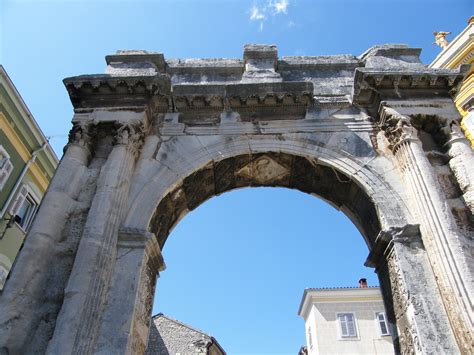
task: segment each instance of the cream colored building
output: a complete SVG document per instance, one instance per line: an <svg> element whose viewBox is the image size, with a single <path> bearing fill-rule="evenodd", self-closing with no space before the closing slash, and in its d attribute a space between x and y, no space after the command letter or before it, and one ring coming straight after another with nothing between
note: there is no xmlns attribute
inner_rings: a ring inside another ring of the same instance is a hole
<svg viewBox="0 0 474 355"><path fill-rule="evenodd" d="M394 354L394 349L391 334L391 326L387 320L382 297L379 287L365 287L358 288L341 288L305 289L298 313L305 320L306 343L307 355L342 354Z"/></svg>
<svg viewBox="0 0 474 355"><path fill-rule="evenodd" d="M429 66L430 68L441 69L456 69L463 65L469 66L466 76L461 86L454 99L457 107L462 117L461 125L467 137L474 148L474 16L471 16L465 29L443 48L439 54Z"/></svg>

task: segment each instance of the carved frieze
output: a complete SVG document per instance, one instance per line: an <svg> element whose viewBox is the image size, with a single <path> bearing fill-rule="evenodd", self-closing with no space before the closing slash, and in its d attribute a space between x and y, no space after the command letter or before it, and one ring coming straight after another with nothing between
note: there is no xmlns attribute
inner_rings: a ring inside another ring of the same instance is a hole
<svg viewBox="0 0 474 355"><path fill-rule="evenodd" d="M425 306L418 298L416 292L410 292L410 288L407 282L405 273L408 271L403 268L408 267L406 259L406 255L401 255L401 253L411 253L416 254L420 248L424 253L424 249L420 234L419 225L413 225L409 224L401 227L394 227L388 230L382 230L377 237L373 247L366 262L366 266L371 266L376 267L377 271L388 270L388 276L390 287L393 309L393 314L395 318L398 330L400 350L402 354L411 354L422 353L422 348L417 328L417 316L425 313Z"/></svg>
<svg viewBox="0 0 474 355"><path fill-rule="evenodd" d="M204 85L198 84L183 84L174 86L173 91L173 96L174 106L176 111L196 110L208 109L215 110L226 110L247 108L251 107L286 106L308 106L314 102L313 93L313 84L310 82L277 82L273 83L246 83L214 85L208 84Z"/></svg>
<svg viewBox="0 0 474 355"><path fill-rule="evenodd" d="M254 179L258 183L263 184L268 183L274 181L278 181L288 176L290 172L287 168L281 165L272 159L268 156L264 155L253 161L236 172L236 175L248 179Z"/></svg>

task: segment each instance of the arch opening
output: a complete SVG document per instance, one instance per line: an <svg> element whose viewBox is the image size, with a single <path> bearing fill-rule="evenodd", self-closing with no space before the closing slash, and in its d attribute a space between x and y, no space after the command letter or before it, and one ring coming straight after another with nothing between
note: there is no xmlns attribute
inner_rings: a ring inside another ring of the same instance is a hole
<svg viewBox="0 0 474 355"><path fill-rule="evenodd" d="M217 161L213 161L184 178L181 183L164 196L158 205L150 221L149 230L156 235L161 248L164 246L171 230L187 212L192 211L209 198L236 189L246 187L283 187L298 190L321 198L346 214L360 231L370 249L381 228L376 206L372 199L357 182L332 167L318 163L306 157L298 156L281 152L279 153L261 153L240 155Z"/></svg>
<svg viewBox="0 0 474 355"><path fill-rule="evenodd" d="M233 353L250 349L239 345L248 344L254 352L290 352L304 344L305 322L298 315L298 305L306 287L329 287L356 286L359 278L368 276L370 287L379 284L373 270L362 267L368 251L358 231L345 215L334 209L323 200L293 189L281 188L242 188L211 198L183 218L172 232L163 252L168 267L159 279L153 315L160 312L209 333L216 338L226 351ZM245 327L246 312L259 315ZM261 342L261 336L267 332L266 341ZM191 292L192 296L183 291L183 287ZM259 333L260 342L254 338Z"/></svg>

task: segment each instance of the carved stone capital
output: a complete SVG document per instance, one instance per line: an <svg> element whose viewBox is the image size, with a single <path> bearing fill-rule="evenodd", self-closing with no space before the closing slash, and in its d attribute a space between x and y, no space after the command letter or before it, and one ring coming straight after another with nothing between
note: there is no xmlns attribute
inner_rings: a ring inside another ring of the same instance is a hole
<svg viewBox="0 0 474 355"><path fill-rule="evenodd" d="M114 138L114 145L126 145L133 153L136 158L140 149L143 144L146 133L146 129L143 122L137 122L139 123L122 124L117 127Z"/></svg>
<svg viewBox="0 0 474 355"><path fill-rule="evenodd" d="M454 120L448 122L441 128L441 132L447 142L443 145L448 148L452 145L452 144L457 142L461 142L469 144L464 134L458 121Z"/></svg>
<svg viewBox="0 0 474 355"><path fill-rule="evenodd" d="M419 226L418 224L408 224L401 227L392 227L388 229L380 231L365 262L365 266L372 267L379 267L380 262L384 262L385 257L389 255L394 243L402 243L413 247L417 247L422 244Z"/></svg>
<svg viewBox="0 0 474 355"><path fill-rule="evenodd" d="M73 123L73 126L69 132L68 137L68 143L64 149L67 150L67 147L71 145L78 145L86 149L90 154L91 148L92 140L95 133L94 131L94 127L90 124L79 122L76 123Z"/></svg>
<svg viewBox="0 0 474 355"><path fill-rule="evenodd" d="M383 130L390 144L389 147L394 153L400 145L408 141L418 141L417 129L411 124L411 120L408 116L400 114L399 112L387 106L382 102L379 109L379 128Z"/></svg>
<svg viewBox="0 0 474 355"><path fill-rule="evenodd" d="M158 273L166 269L165 263L158 243L155 234L148 231L135 228L120 228L118 238L118 246L123 248L132 249L143 249L148 256L152 269Z"/></svg>

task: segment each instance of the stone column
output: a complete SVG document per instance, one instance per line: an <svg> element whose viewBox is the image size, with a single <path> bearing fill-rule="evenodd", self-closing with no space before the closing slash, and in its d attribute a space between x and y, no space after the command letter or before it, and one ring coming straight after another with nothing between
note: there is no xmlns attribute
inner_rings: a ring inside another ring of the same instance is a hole
<svg viewBox="0 0 474 355"><path fill-rule="evenodd" d="M130 229L121 229L119 233L117 256L112 280L97 342L94 352L96 354L144 354L147 344L155 286L158 273L164 269L164 264L159 245L154 234L146 231Z"/></svg>
<svg viewBox="0 0 474 355"><path fill-rule="evenodd" d="M365 265L375 267L380 279L389 322L397 327L391 327L391 333L394 340L395 352L405 354L453 354L458 352L458 348L436 286L436 282L420 235L418 225L407 225L403 227L381 231L378 236Z"/></svg>
<svg viewBox="0 0 474 355"><path fill-rule="evenodd" d="M58 270L56 260L62 257L66 251L59 247L60 242L64 241L63 231L71 213L77 208L77 198L82 188L81 179L87 167L90 155L90 137L87 126L75 125L70 133L68 145L47 190L33 224L25 240L25 244L17 259L13 273L0 298L0 349L8 350L10 354L25 353L36 349L30 347L34 344L46 343L49 339L49 335L38 331L44 321L54 315L54 308L61 298L63 284L58 284L63 275L57 276L65 270Z"/></svg>
<svg viewBox="0 0 474 355"><path fill-rule="evenodd" d="M450 121L442 129L448 141L443 145L447 148L447 152L450 158L449 165L454 174L463 193L463 197L466 204L474 216L474 153L470 146L469 142L463 134L459 125L456 121Z"/></svg>
<svg viewBox="0 0 474 355"><path fill-rule="evenodd" d="M462 248L462 238L456 225L449 206L445 201L437 181L432 167L422 148L421 142L418 138L416 129L412 126L409 118L400 114L391 108L382 105L380 115L380 126L384 131L389 141L405 183L409 189L415 217L419 220L424 245L436 278L438 287L459 347L462 352L469 353L472 340L472 336L470 332L470 321L472 314L472 309L470 305L470 296L471 280L465 252Z"/></svg>
<svg viewBox="0 0 474 355"><path fill-rule="evenodd" d="M92 202L71 274L65 292L63 305L57 319L54 335L48 347L48 353L55 354L69 354L73 353L88 354L92 352L99 328L102 310L110 283L113 266L115 261L119 224L123 215L137 151L139 145L142 140L140 125L121 125L117 130L114 145L102 169L98 179L96 192Z"/></svg>

